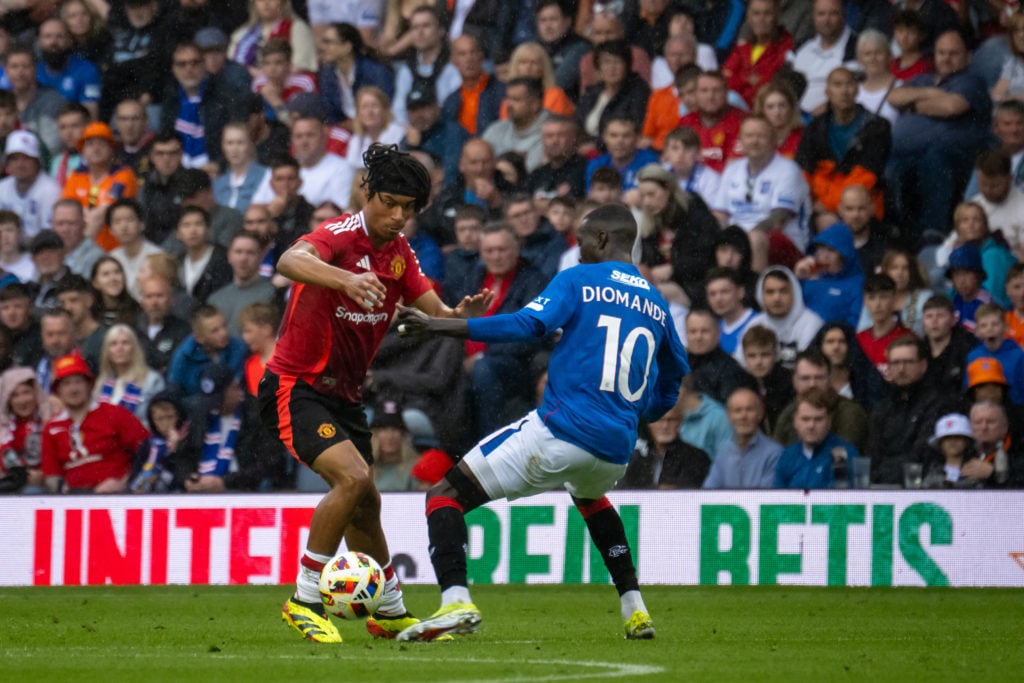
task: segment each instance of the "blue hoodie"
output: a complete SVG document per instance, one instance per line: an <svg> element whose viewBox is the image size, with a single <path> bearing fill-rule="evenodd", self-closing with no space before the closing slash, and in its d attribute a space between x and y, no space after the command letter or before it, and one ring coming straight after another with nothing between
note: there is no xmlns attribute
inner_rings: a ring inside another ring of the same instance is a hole
<svg viewBox="0 0 1024 683"><path fill-rule="evenodd" d="M855 327L859 320L862 308L864 275L861 268L852 233L844 223L836 223L818 235L810 244L808 253L812 255L816 246L820 245L828 247L838 252L842 259L843 269L837 274L821 273L818 278L800 281L805 305L820 316L825 322L844 322Z"/></svg>
<svg viewBox="0 0 1024 683"><path fill-rule="evenodd" d="M774 480L774 488L814 489L835 488L835 473L833 469L834 451L845 451L847 462L862 456L853 445L830 432L822 443L814 447L811 459L804 456L803 444L799 441L783 449L776 466ZM851 489L853 486L853 467L848 465L847 476Z"/></svg>

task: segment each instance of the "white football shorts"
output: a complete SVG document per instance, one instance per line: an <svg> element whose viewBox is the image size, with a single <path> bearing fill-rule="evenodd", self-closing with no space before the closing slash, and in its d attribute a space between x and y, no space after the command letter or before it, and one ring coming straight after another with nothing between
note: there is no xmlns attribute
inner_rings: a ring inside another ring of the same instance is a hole
<svg viewBox="0 0 1024 683"><path fill-rule="evenodd" d="M526 416L487 436L469 451L463 460L474 474L484 490L493 499L505 498L512 500L556 489L563 485L573 496L583 499L597 499L603 496L625 472L627 466L612 463L598 458L582 448L554 436L539 417L535 410Z"/></svg>

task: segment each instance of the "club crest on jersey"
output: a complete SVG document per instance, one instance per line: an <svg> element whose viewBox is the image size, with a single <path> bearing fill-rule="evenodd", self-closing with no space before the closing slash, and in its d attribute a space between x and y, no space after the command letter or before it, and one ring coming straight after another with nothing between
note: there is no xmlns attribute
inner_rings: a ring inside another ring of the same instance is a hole
<svg viewBox="0 0 1024 683"><path fill-rule="evenodd" d="M401 255L395 255L390 264L389 269L392 275L397 278L400 278L406 269L406 261Z"/></svg>
<svg viewBox="0 0 1024 683"><path fill-rule="evenodd" d="M336 428L332 424L328 423L323 423L318 427L317 431L317 435L322 438L327 439L334 437L336 434Z"/></svg>

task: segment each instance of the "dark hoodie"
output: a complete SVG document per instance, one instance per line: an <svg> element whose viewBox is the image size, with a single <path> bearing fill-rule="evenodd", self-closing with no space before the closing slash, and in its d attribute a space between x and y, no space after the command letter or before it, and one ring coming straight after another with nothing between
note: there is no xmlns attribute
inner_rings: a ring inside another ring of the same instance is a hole
<svg viewBox="0 0 1024 683"><path fill-rule="evenodd" d="M812 255L817 246L825 246L838 252L842 259L842 270L835 274L821 272L817 278L800 281L806 306L827 322L844 322L855 327L859 321L863 302L863 289L864 277L851 230L843 223L836 223L818 235L810 244L808 251Z"/></svg>
<svg viewBox="0 0 1024 683"><path fill-rule="evenodd" d="M761 311L757 297L757 291L758 275L752 269L752 252L748 236L745 230L738 226L733 225L725 228L716 234L714 243L715 251L721 245L730 245L742 254L742 260L738 270L745 290L743 305L755 311Z"/></svg>
<svg viewBox="0 0 1024 683"><path fill-rule="evenodd" d="M884 398L887 392L885 381L875 366L864 353L856 338L856 333L853 327L844 323L832 322L826 324L819 330L812 345L820 350L825 336L830 330L837 329L843 332L847 345L847 356L846 363L849 370L849 381L854 400L866 411L870 412L874 405Z"/></svg>

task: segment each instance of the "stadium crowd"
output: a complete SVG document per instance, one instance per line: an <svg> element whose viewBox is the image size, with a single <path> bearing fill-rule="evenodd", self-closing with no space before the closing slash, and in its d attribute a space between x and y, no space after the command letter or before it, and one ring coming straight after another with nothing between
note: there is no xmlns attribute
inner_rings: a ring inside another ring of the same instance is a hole
<svg viewBox="0 0 1024 683"><path fill-rule="evenodd" d="M0 195L0 490L6 492L207 492L316 489L261 427L253 398L274 342L290 283L274 266L294 239L361 205L362 153L374 142L397 145L423 162L433 180L432 201L403 231L423 271L449 306L486 286L497 294L486 315L519 310L580 258L573 231L592 208L615 201L631 207L642 230L634 255L648 281L666 296L692 366L675 409L642 431L622 488L1024 487L1024 13L1014 0L465 0L9 0L0 4L0 138L4 159ZM537 405L554 339L515 345L409 338L390 332L365 380L380 490L418 490L435 483L476 439Z"/></svg>

